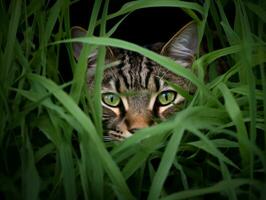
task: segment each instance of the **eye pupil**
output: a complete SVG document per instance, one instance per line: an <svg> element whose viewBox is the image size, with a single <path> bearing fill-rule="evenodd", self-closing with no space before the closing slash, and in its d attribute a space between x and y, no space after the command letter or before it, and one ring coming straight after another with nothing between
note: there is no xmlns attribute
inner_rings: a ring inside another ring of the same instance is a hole
<svg viewBox="0 0 266 200"><path fill-rule="evenodd" d="M168 100L168 98L169 94L167 93L168 94L164 94L164 97L167 102Z"/></svg>
<svg viewBox="0 0 266 200"><path fill-rule="evenodd" d="M112 95L110 98L111 103L112 102L114 102L114 97Z"/></svg>

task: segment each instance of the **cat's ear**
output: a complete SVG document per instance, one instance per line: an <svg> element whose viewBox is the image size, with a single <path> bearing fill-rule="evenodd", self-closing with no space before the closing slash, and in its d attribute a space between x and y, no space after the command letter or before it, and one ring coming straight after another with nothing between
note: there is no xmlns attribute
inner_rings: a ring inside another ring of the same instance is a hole
<svg viewBox="0 0 266 200"><path fill-rule="evenodd" d="M192 21L179 30L162 48L161 50L161 54L171 58L183 66L186 67L191 65L193 61L195 53L196 53L198 44L198 36L197 27L196 23Z"/></svg>
<svg viewBox="0 0 266 200"><path fill-rule="evenodd" d="M87 33L87 31L81 27L77 26L75 26L71 28L71 36L72 38L85 37ZM73 50L73 54L76 59L78 59L80 55L81 51L83 47L83 44L79 42L75 42L73 43L72 44Z"/></svg>
<svg viewBox="0 0 266 200"><path fill-rule="evenodd" d="M81 27L75 26L71 28L71 37L73 38L84 37L87 35L87 31ZM71 45L73 45L73 53L75 58L78 59L80 55L81 51L83 47L83 44L80 42L75 42ZM96 61L98 52L98 49L96 49L89 55L88 56L88 67L92 67L96 65ZM111 48L107 47L106 56L106 61L110 60L113 56L113 52L112 52Z"/></svg>

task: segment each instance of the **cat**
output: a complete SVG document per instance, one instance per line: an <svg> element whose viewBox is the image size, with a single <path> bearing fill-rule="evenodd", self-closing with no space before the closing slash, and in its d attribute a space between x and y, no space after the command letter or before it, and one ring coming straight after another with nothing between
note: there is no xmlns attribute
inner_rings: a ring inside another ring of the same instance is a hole
<svg viewBox="0 0 266 200"><path fill-rule="evenodd" d="M164 120L178 111L185 100L169 83L174 83L188 92L190 83L182 77L178 76L150 59L135 52L111 47L106 47L107 51L106 55L105 64L114 63L118 64L105 69L102 84L102 91L103 123L106 133L105 140L123 140L131 136L137 131L155 124L159 121ZM151 46L150 49L162 55L169 57L184 67L188 68L192 65L198 44L198 39L197 26L195 22L190 22L182 28L166 43L157 43ZM96 64L97 50L88 56L88 69L87 82L89 88L93 88L94 79L94 75ZM72 38L85 36L87 31L79 27L73 27L71 31ZM78 59L82 48L82 44L77 42L73 44L73 53L75 58Z"/></svg>

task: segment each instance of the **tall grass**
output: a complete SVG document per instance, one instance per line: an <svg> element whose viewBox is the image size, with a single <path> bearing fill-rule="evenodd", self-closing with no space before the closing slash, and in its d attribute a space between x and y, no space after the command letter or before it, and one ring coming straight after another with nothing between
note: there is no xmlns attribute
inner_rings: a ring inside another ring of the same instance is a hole
<svg viewBox="0 0 266 200"><path fill-rule="evenodd" d="M266 51L265 38L266 6L264 1L214 1L206 0L204 4L187 1L166 0L154 0L132 1L127 3L114 13L108 13L109 1L95 1L90 19L87 38L70 39L70 23L69 8L72 2L65 0L50 2L36 0L28 1L0 1L0 24L1 28L0 39L0 120L0 198L9 199L141 199L260 199L266 199L266 132L266 76L265 71ZM105 52L105 45L128 49L143 54L171 71L188 79L197 87L197 92L192 96L183 91L187 98L187 107L170 120L140 131L132 137L122 142L104 143L102 139L100 92ZM151 7L175 7L180 8L198 23L200 43L207 41L207 53L198 55L192 66L198 73L181 67L173 61L132 43L113 38L111 36L132 11ZM97 61L96 84L93 92L86 89L86 56L98 46L99 54ZM64 72L60 71L60 52L63 47L68 49L73 78L70 82L64 82L62 78ZM74 41L84 42L85 46L77 63L73 59L71 45ZM110 30L106 30L106 23L115 18L119 20ZM228 70L222 74L217 73L221 62L228 66ZM94 29L100 27L100 34L95 36ZM229 7L234 12L234 16L226 11ZM209 82L205 83L204 78L208 72Z"/></svg>

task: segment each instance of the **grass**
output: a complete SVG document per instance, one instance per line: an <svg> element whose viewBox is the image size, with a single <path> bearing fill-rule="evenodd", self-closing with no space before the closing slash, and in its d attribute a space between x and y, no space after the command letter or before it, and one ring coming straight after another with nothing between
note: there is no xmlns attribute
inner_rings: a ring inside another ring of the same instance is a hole
<svg viewBox="0 0 266 200"><path fill-rule="evenodd" d="M266 84L265 63L266 59L265 2L259 0L252 2L243 0L225 1L205 1L204 5L196 2L170 0L166 1L156 0L131 1L112 14L108 12L109 1L95 1L89 23L87 38L70 39L70 24L69 7L73 2L62 0L48 3L39 0L27 1L0 1L0 18L1 22L0 45L0 162L0 197L4 199L115 199L215 199L264 199L266 195L266 132ZM197 86L197 92L192 96L188 95L187 108L177 113L175 117L165 122L140 131L132 137L120 143L104 143L102 139L100 92L105 52L105 46L112 46L127 49L141 53L177 74L185 77ZM129 42L112 38L112 34L132 11L151 7L178 7L198 23L200 41L203 45L207 41L207 53L198 55L192 67L198 71L197 75L191 71L183 68L169 59ZM95 91L87 91L85 83L86 56L95 46L99 46L99 56L97 62ZM74 77L69 83L63 80L63 73L60 69L60 51L66 47L69 53L69 61ZM70 44L77 40L86 44L77 63L73 59ZM221 62L225 62L229 69L223 74L217 73L217 64ZM106 30L106 23L112 19L119 19L110 30ZM226 11L229 6L236 13L233 17ZM93 31L99 26L99 35L95 36ZM204 83L204 76L208 73L209 81Z"/></svg>

